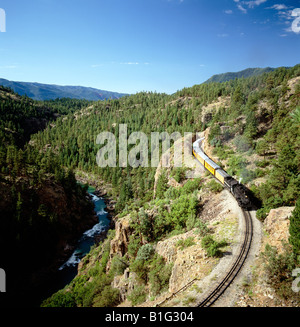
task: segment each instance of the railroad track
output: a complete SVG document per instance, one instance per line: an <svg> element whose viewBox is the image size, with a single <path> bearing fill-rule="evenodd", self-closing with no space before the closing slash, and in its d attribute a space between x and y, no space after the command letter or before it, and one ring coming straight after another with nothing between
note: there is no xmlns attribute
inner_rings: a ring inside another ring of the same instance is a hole
<svg viewBox="0 0 300 327"><path fill-rule="evenodd" d="M214 286L202 296L203 299L195 306L199 307L207 307L211 306L222 296L225 291L232 283L240 271L246 259L251 247L253 232L253 225L251 216L248 210L243 209L244 225L244 238L240 247L239 252L229 270L225 273L220 282L216 282ZM241 195L246 195L238 188L239 184L208 157L206 156L201 147L204 137L193 143L193 153L198 162L208 170L214 177L217 181L230 190L240 206L246 204L242 201L240 201ZM172 298L188 288L197 280L195 279L188 283L181 289L176 292L157 305L157 306L161 306L167 302ZM216 172L218 173L218 177L216 177ZM236 188L238 192L235 192Z"/></svg>
<svg viewBox="0 0 300 327"><path fill-rule="evenodd" d="M251 215L248 211L243 211L245 226L244 239L239 252L236 259L232 265L229 270L222 279L205 298L205 299L196 305L198 307L207 307L211 306L222 296L225 291L231 284L241 269L245 261L250 250L252 239L253 231L253 227Z"/></svg>
<svg viewBox="0 0 300 327"><path fill-rule="evenodd" d="M230 267L221 280L212 286L211 290L206 292L205 298L195 305L197 307L208 307L213 305L223 294L226 290L231 284L240 271L245 261L250 250L251 246L253 231L253 227L252 220L251 216L249 212L243 210L244 221L245 223L244 234L244 238L243 240L236 258ZM196 282L197 278L192 280L182 288L170 296L160 303L155 306L160 307L171 299L176 296L180 293L184 291Z"/></svg>

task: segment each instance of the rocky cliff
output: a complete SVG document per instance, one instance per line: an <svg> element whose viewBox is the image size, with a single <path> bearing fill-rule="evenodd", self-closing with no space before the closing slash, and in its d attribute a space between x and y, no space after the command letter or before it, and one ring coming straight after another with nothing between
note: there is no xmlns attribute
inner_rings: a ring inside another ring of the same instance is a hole
<svg viewBox="0 0 300 327"><path fill-rule="evenodd" d="M133 231L132 227L130 227L130 215L127 215L127 216L117 219L115 223L115 229L116 233L115 236L111 242L110 247L110 256L111 258L116 255L118 255L122 257L127 253L129 241L129 238Z"/></svg>
<svg viewBox="0 0 300 327"><path fill-rule="evenodd" d="M294 299L284 298L279 296L277 290L275 289L269 284L265 267L266 263L260 255L256 260L253 270L253 280L251 283L244 286L244 291L237 304L238 306L268 307L295 306ZM281 207L276 209L272 209L263 223L263 237L260 250L260 253L265 252L267 244L275 248L279 255L283 255L282 260L284 260L284 244L288 243L289 234L290 216L295 207Z"/></svg>

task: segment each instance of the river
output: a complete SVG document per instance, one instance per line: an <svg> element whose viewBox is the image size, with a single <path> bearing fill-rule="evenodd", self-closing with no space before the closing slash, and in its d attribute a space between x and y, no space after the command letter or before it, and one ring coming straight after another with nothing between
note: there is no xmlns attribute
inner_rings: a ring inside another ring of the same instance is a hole
<svg viewBox="0 0 300 327"><path fill-rule="evenodd" d="M94 209L98 217L99 221L93 228L84 232L82 236L78 241L77 245L74 251L70 257L59 269L58 275L59 277L56 281L56 286L57 290L62 289L72 281L77 274L77 270L78 264L83 257L89 252L91 248L95 243L95 238L103 232L109 229L110 221L108 218L108 213L105 211L106 205L103 199L98 197L94 193L96 189L90 186L89 185L88 192L92 197L95 207Z"/></svg>

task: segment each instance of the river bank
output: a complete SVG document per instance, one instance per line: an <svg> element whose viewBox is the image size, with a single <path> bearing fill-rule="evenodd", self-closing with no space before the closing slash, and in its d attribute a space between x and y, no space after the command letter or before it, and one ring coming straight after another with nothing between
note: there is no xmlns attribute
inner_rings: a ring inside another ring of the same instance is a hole
<svg viewBox="0 0 300 327"><path fill-rule="evenodd" d="M107 189L96 178L92 178L86 174L81 172L76 178L77 182L83 185L88 185L88 192L90 199L94 204L94 209L97 220L84 231L82 233L75 242L66 246L63 257L65 259L60 258L60 265L57 269L49 291L44 299L49 297L56 292L68 285L76 276L78 272L78 266L80 262L89 252L92 246L97 245L106 239L108 231L113 228L114 228L115 224L113 219L114 215L115 201L110 198L107 194Z"/></svg>
<svg viewBox="0 0 300 327"><path fill-rule="evenodd" d="M69 246L66 252L68 255L59 269L62 274L62 283L63 287L70 282L77 274L78 264L85 255L88 254L92 246L97 245L106 239L108 231L115 228L115 223L114 219L116 202L108 194L109 188L98 177L78 170L75 175L77 182L83 185L88 185L87 191L91 200L94 204L94 210L98 220L97 222L82 234L81 238L78 239L76 244Z"/></svg>
<svg viewBox="0 0 300 327"><path fill-rule="evenodd" d="M109 193L111 189L105 182L99 179L99 177L92 174L77 170L76 172L75 170L75 176L78 182L82 183L83 184L87 184L92 187L94 188L94 189L93 193L100 198L104 198L103 199L106 205L106 210L108 214L108 218L111 219L111 224L110 228L114 228L115 226L113 219L113 218L115 214L115 207L116 201L112 199L109 195Z"/></svg>

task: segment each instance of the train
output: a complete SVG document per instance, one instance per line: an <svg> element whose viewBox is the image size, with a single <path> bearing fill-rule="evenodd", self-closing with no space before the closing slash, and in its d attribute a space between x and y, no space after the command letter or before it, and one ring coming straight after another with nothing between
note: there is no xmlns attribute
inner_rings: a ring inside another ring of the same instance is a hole
<svg viewBox="0 0 300 327"><path fill-rule="evenodd" d="M201 147L201 144L204 138L198 139L193 143L193 148L192 152L195 157L205 168L207 170L232 193L241 208L247 210L251 209L252 205L250 197L246 187L240 183L227 173L204 153Z"/></svg>

